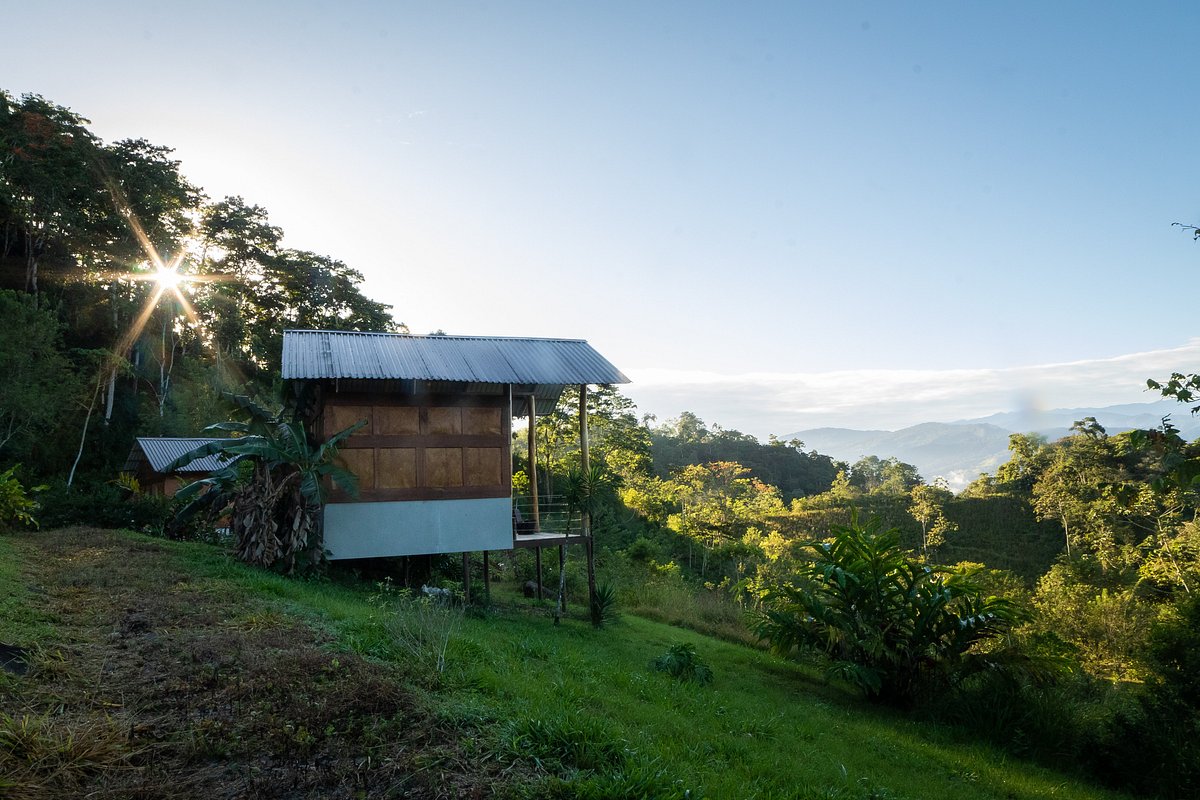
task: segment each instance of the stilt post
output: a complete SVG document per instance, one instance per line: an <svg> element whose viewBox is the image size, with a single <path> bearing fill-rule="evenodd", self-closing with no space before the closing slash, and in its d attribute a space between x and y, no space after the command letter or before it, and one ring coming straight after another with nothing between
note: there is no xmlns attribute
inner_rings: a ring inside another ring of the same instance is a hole
<svg viewBox="0 0 1200 800"><path fill-rule="evenodd" d="M534 532L540 532L540 516L536 459L536 397L531 393L527 398L528 406L528 452L529 474Z"/></svg>
<svg viewBox="0 0 1200 800"><path fill-rule="evenodd" d="M463 588L464 604L469 604L471 600L470 597L470 556L469 552L463 552L462 556L463 572Z"/></svg>
<svg viewBox="0 0 1200 800"><path fill-rule="evenodd" d="M590 617L594 625L600 625L596 604L596 588L593 541L592 537L590 513L586 508L581 514L581 524L584 535L585 555L588 586L588 600ZM587 408L587 384L579 385L579 412L581 463L584 479L590 483L590 465ZM590 489L594 491L596 487L591 485Z"/></svg>
<svg viewBox="0 0 1200 800"><path fill-rule="evenodd" d="M543 600L543 589L542 585L543 579L542 550L541 546L535 549L536 573L536 597L539 601Z"/></svg>

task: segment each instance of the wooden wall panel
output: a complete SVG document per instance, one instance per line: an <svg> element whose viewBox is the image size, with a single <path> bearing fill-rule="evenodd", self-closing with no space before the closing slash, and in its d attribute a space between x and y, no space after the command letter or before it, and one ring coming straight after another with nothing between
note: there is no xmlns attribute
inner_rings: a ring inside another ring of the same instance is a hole
<svg viewBox="0 0 1200 800"><path fill-rule="evenodd" d="M417 466L417 448L380 448L377 452L377 462L376 487L382 489L407 489L419 486Z"/></svg>
<svg viewBox="0 0 1200 800"><path fill-rule="evenodd" d="M463 465L462 448L426 448L424 454L425 459L424 482L427 487L434 488L457 487L463 485Z"/></svg>
<svg viewBox="0 0 1200 800"><path fill-rule="evenodd" d="M511 419L507 417L507 398L450 394L416 395L353 391L338 393L335 388L324 400L322 430L326 437L364 418L371 423L344 444L339 462L358 476L360 484L359 502L461 498L509 497L511 490ZM334 487L330 497L341 502L355 500Z"/></svg>
<svg viewBox="0 0 1200 800"><path fill-rule="evenodd" d="M500 408L472 407L463 408L462 434L467 435L493 435L498 436L502 435Z"/></svg>
<svg viewBox="0 0 1200 800"><path fill-rule="evenodd" d="M465 486L496 486L502 483L502 451L500 447L490 448L483 448L469 447L464 449L464 466Z"/></svg>
<svg viewBox="0 0 1200 800"><path fill-rule="evenodd" d="M424 410L426 414L426 424L422 434L451 434L458 435L463 433L461 409L456 407L429 407Z"/></svg>
<svg viewBox="0 0 1200 800"><path fill-rule="evenodd" d="M371 406L345 405L328 405L325 412L325 436L329 437L362 420L368 424L356 432L353 436L371 435Z"/></svg>
<svg viewBox="0 0 1200 800"><path fill-rule="evenodd" d="M420 433L419 416L419 409L415 407L389 406L373 406L374 420L374 434L379 435L416 435Z"/></svg>
<svg viewBox="0 0 1200 800"><path fill-rule="evenodd" d="M356 448L344 447L338 453L337 462L357 476L360 488L365 489L375 488L375 451L371 448Z"/></svg>

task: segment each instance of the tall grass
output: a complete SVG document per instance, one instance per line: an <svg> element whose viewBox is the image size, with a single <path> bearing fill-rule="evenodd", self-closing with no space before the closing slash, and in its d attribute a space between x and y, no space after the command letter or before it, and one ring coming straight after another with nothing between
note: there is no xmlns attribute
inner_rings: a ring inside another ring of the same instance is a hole
<svg viewBox="0 0 1200 800"><path fill-rule="evenodd" d="M758 639L749 629L746 623L747 612L722 591L694 587L680 580L660 579L635 582L631 581L618 593L623 608L633 614L670 625L686 628L727 641L754 646L758 646Z"/></svg>

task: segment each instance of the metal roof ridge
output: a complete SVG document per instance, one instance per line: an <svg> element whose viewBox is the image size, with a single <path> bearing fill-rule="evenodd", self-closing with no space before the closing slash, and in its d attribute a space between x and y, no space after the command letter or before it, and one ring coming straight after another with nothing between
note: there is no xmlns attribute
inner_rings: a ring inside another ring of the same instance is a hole
<svg viewBox="0 0 1200 800"><path fill-rule="evenodd" d="M547 341L560 342L587 343L586 339L574 338L552 337L495 336L485 335L441 334L419 334L373 331L355 331L316 329L284 329L284 333L343 334L348 335L394 337L417 339L458 339L487 340L524 341Z"/></svg>

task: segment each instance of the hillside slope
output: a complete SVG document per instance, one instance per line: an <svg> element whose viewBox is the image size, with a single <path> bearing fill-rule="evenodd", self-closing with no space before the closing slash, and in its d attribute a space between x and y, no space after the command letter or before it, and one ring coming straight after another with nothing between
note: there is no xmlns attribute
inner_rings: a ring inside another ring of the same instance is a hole
<svg viewBox="0 0 1200 800"><path fill-rule="evenodd" d="M547 606L517 599L490 611L467 614L405 599L384 585L292 580L242 567L210 546L173 543L117 532L78 529L0 538L0 642L24 648L12 663L29 665L23 677L0 672L0 773L10 796L269 797L849 798L989 800L1120 797L958 739L954 732L862 704L794 662L636 617L596 631L575 617L553 626ZM680 683L650 668L650 661L674 643L692 644L717 675L711 687Z"/></svg>

